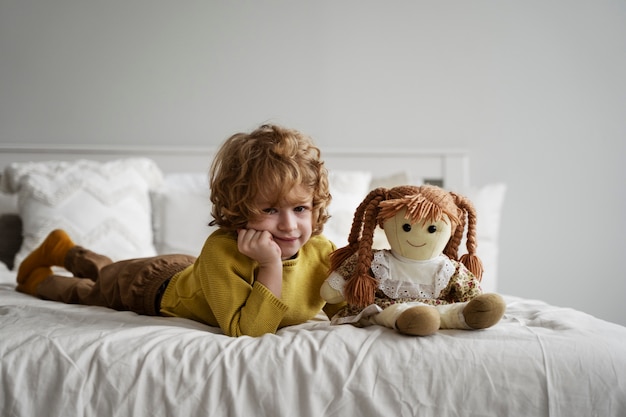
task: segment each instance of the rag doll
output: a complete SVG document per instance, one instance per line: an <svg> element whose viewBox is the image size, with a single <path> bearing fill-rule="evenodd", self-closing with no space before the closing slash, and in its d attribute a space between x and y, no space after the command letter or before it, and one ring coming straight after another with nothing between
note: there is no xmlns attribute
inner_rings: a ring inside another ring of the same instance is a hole
<svg viewBox="0 0 626 417"><path fill-rule="evenodd" d="M505 303L499 294L481 294L482 263L476 254L476 212L469 199L435 186L400 186L389 189L379 188L371 191L356 210L348 244L331 254L331 273L321 289L321 295L330 304L345 300L348 304L331 319L332 324L350 323L359 326L380 325L395 329L404 334L422 336L430 335L440 329L484 329L497 323L504 313ZM372 249L374 231L377 225L383 229L391 249ZM459 259L457 254L465 229L467 253Z"/></svg>

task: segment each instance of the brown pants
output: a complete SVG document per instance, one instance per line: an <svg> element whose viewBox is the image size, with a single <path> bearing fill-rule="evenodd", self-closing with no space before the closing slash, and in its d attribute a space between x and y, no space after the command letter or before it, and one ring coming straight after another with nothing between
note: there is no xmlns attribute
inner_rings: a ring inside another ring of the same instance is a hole
<svg viewBox="0 0 626 417"><path fill-rule="evenodd" d="M74 275L73 277L54 275L47 277L37 288L38 295L42 298L67 303L109 307L118 310L135 312L144 315L159 315L159 301L166 284L171 277L194 262L196 257L184 255L166 255L113 262L107 257L77 246L68 251L65 261L65 268Z"/></svg>

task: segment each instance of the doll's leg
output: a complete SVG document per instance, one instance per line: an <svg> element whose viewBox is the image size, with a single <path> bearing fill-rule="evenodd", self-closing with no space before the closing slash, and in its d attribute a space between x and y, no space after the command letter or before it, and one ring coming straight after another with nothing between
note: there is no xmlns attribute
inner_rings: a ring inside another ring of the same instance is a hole
<svg viewBox="0 0 626 417"><path fill-rule="evenodd" d="M463 314L467 325L473 329L482 329L490 327L496 324L502 317L506 309L506 305L503 299L500 295L493 293L482 294L471 300L463 310Z"/></svg>
<svg viewBox="0 0 626 417"><path fill-rule="evenodd" d="M463 312L464 308L467 306L468 302L460 302L456 303L436 306L436 310L439 312L441 319L440 329L472 329L466 322Z"/></svg>
<svg viewBox="0 0 626 417"><path fill-rule="evenodd" d="M377 324L396 329L400 332L404 334L419 336L424 336L429 335L435 332L439 329L439 314L433 307L420 303L401 303L394 304L386 308L380 313L374 316L370 319L373 324Z"/></svg>
<svg viewBox="0 0 626 417"><path fill-rule="evenodd" d="M441 316L441 329L482 329L490 327L497 323L501 318L506 307L502 297L496 294L482 294L468 302L462 302L445 305L441 305L436 307Z"/></svg>
<svg viewBox="0 0 626 417"><path fill-rule="evenodd" d="M394 304L382 310L382 311L377 314L373 315L369 317L369 322L374 325L378 325L394 329L396 328L395 324L398 316L409 307L405 304Z"/></svg>

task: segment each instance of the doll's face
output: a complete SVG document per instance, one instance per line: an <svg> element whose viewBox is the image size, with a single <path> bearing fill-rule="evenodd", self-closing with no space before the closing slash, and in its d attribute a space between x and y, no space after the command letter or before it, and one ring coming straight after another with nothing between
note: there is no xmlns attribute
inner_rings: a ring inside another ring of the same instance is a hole
<svg viewBox="0 0 626 417"><path fill-rule="evenodd" d="M420 221L413 224L405 218L406 209L403 209L394 216L383 223L383 227L391 248L398 254L409 259L420 260L428 260L440 255L451 237L452 230L450 221L448 217L444 215L444 218L435 222L428 222Z"/></svg>

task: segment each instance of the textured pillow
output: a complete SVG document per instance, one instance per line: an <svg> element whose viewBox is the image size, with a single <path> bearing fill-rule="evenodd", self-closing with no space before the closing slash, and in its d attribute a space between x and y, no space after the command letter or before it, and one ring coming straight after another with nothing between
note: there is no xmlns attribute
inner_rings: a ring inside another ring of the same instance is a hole
<svg viewBox="0 0 626 417"><path fill-rule="evenodd" d="M210 192L207 174L197 173L166 174L164 184L152 193L155 241L156 251L161 254L169 254L178 253L198 256L206 239L217 227L208 225L212 219L211 212Z"/></svg>
<svg viewBox="0 0 626 417"><path fill-rule="evenodd" d="M104 163L85 160L68 162L58 161L14 163L7 167L2 178L3 191L18 193L18 207L23 226L23 243L15 259L16 267L34 249L40 244L50 231L57 228L65 229L76 243L117 260L156 255L156 251L153 242L150 190L162 184L162 173L153 161L143 158L117 160Z"/></svg>

